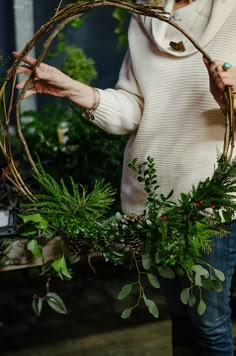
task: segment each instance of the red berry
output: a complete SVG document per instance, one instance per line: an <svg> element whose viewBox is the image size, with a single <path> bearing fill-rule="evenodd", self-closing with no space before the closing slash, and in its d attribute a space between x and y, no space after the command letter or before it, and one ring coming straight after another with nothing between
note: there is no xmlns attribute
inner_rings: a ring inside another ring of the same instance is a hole
<svg viewBox="0 0 236 356"><path fill-rule="evenodd" d="M213 209L215 209L215 206L213 205L210 207Z"/></svg>
<svg viewBox="0 0 236 356"><path fill-rule="evenodd" d="M166 221L167 220L167 216L162 216L161 220L162 218L162 221Z"/></svg>
<svg viewBox="0 0 236 356"><path fill-rule="evenodd" d="M200 204L202 205L204 203L201 199Z"/></svg>

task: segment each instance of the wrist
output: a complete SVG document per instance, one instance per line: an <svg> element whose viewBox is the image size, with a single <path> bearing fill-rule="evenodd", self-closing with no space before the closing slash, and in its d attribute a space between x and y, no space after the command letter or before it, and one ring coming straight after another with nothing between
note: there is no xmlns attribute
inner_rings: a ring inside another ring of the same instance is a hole
<svg viewBox="0 0 236 356"><path fill-rule="evenodd" d="M95 110L95 106L97 107L99 104L99 96L98 91L94 88L80 82L72 79L70 85L65 94L66 98L82 108L82 109L87 110Z"/></svg>
<svg viewBox="0 0 236 356"><path fill-rule="evenodd" d="M85 118L86 119L90 121L90 120L94 120L95 119L94 112L96 110L100 103L100 95L99 91L95 88L92 88L94 93L94 104L91 109L87 109L84 111L84 115L83 115Z"/></svg>

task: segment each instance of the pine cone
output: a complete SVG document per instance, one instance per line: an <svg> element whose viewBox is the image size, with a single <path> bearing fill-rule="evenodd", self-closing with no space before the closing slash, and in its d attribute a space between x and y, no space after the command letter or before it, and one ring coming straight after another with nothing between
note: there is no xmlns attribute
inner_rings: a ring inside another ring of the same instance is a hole
<svg viewBox="0 0 236 356"><path fill-rule="evenodd" d="M121 221L123 223L127 224L138 221L142 221L143 219L143 215L138 215L134 213L133 213L129 215L123 215Z"/></svg>
<svg viewBox="0 0 236 356"><path fill-rule="evenodd" d="M135 254L139 254L141 250L142 245L142 241L140 237L136 236L129 236L131 237L127 237L124 244L123 245L123 249L126 253L127 252Z"/></svg>
<svg viewBox="0 0 236 356"><path fill-rule="evenodd" d="M72 255L81 255L86 253L89 249L88 243L86 242L84 238L78 237L66 237L65 239L65 243L67 251Z"/></svg>

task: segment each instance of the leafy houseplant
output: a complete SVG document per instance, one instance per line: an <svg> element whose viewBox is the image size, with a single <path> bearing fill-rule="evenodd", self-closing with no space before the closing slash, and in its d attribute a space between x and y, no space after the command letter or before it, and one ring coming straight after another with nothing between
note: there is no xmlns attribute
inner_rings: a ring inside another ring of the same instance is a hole
<svg viewBox="0 0 236 356"><path fill-rule="evenodd" d="M125 309L122 315L123 319L129 317L134 309L143 300L151 314L155 317L159 316L158 308L153 300L149 299L144 290L142 281L145 277L155 289L160 287L158 275L167 278L174 278L176 274L185 275L189 281L189 287L180 292L182 302L191 306L196 306L200 315L204 313L206 306L201 291L209 288L218 292L222 289L223 273L205 262L201 257L202 251L211 253L210 235L228 236L221 222L221 213L226 221L230 221L236 208L233 192L236 188L235 168L236 162L231 159L234 145L233 138L234 112L232 94L228 87L225 94L227 130L225 136L225 143L222 154L218 156L218 164L212 177L200 183L189 192L181 194L177 203L171 201L172 191L166 196L159 193L157 169L152 158L148 156L146 162L129 161L129 167L135 171L147 194L147 202L142 214L123 215L119 212L112 216L108 215L114 199L114 191L110 185L102 180L96 181L93 187L87 190L83 185L78 184L71 178L70 184L63 179L57 180L45 171L39 160L37 164L33 161L31 154L21 130L21 125L18 109L24 93L32 78L30 78L16 101L16 114L17 132L29 162L33 169L35 179L44 190L33 194L21 178L12 156L9 132L9 116L12 110L12 96L8 102L9 108L5 110L4 135L1 148L8 161L12 176L8 177L29 200L29 203L23 206L20 216L22 220L22 234L28 238L27 245L32 254L42 259L44 274L55 273L62 279L72 279L69 264L77 256L86 255L92 268L91 260L95 256L100 256L116 265L121 264L128 265L137 270L137 280L124 286L118 295L118 299L124 299L136 288L138 292L137 303ZM34 37L16 60L9 72L0 92L3 99L6 86L15 75L22 59L37 41L41 34L50 30L49 38L35 65L40 63L47 48L60 29L68 22L92 8L104 5L100 0L91 2L82 2L67 6L64 10L60 10ZM181 30L179 26L164 12L163 8L151 8L122 1L107 1L108 5L155 17L172 25ZM40 314L44 300L58 312L65 313L66 309L63 302L57 294L51 292L47 283L47 292L44 298L35 296L33 303L34 311ZM50 262L45 263L42 251L43 243L57 236L61 237L61 255ZM206 58L211 59L189 36L185 34L202 53ZM56 29L51 29L56 22Z"/></svg>

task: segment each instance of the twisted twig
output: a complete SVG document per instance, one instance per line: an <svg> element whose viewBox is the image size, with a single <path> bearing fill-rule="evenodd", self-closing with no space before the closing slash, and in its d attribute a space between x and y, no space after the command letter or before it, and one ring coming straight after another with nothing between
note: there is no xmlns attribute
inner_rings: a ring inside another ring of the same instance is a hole
<svg viewBox="0 0 236 356"><path fill-rule="evenodd" d="M14 164L14 160L11 150L10 134L9 133L10 117L15 109L16 127L17 133L31 167L37 174L37 169L21 129L20 116L19 118L20 105L24 97L25 93L30 86L33 80L35 67L40 65L50 45L58 33L72 20L81 16L94 8L105 6L115 7L141 15L155 18L165 22L174 27L183 34L206 59L210 62L212 61L211 57L199 45L195 40L178 25L170 14L165 12L162 7L157 7L145 6L141 4L135 4L121 0L84 0L61 8L61 0L53 17L38 30L30 41L26 45L15 60L12 66L8 71L6 76L0 89L0 104L3 103L6 86L11 83L9 98L4 117L4 144L0 144L0 149L4 148L4 154L8 161L13 180L20 191L28 195L30 194ZM14 107L13 101L17 70L20 65L22 60L43 37L48 36L43 44L41 51L32 70L32 74L30 75L17 99ZM234 146L234 115L233 98L231 90L228 86L225 91L226 123L223 154L229 159L231 159Z"/></svg>

